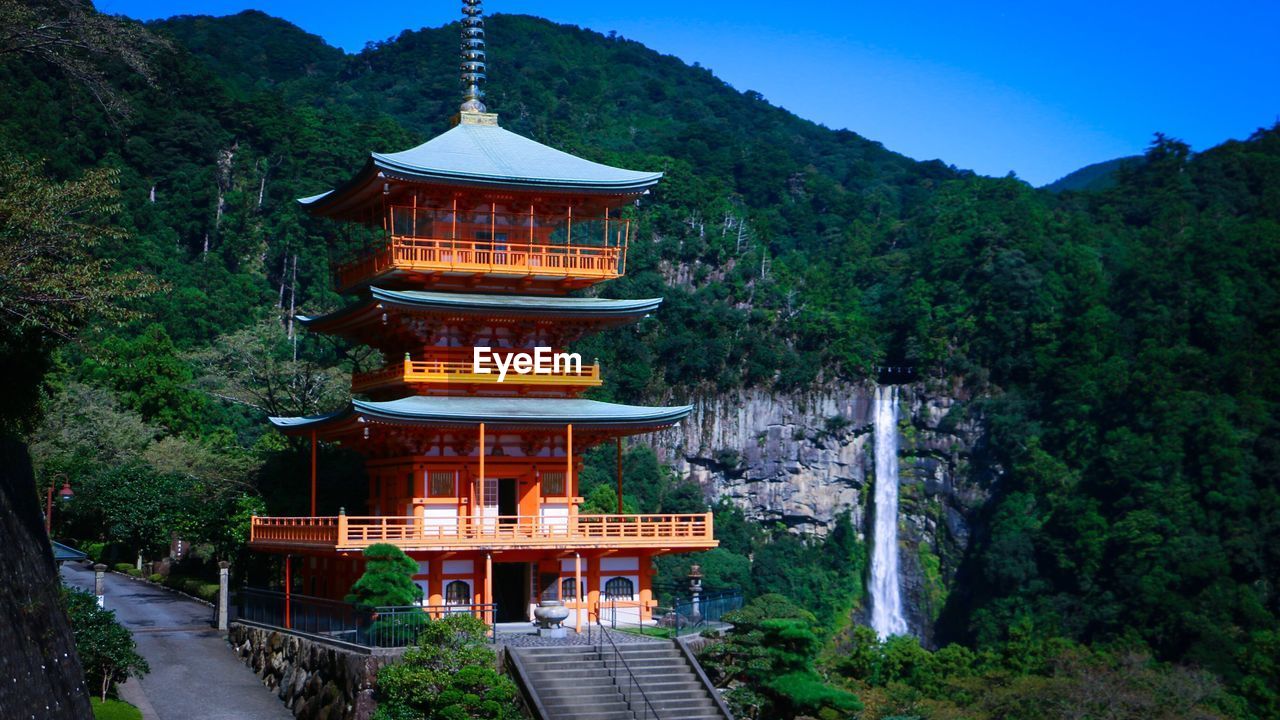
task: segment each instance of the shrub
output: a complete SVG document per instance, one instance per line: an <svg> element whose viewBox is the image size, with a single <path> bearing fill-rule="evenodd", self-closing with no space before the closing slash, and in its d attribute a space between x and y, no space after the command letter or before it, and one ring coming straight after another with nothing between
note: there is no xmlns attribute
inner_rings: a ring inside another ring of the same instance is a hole
<svg viewBox="0 0 1280 720"><path fill-rule="evenodd" d="M132 677L138 677L150 671L147 661L137 653L135 643L130 632L116 620L114 612L99 607L94 596L86 592L64 587L63 602L72 630L77 652L84 670L86 683L104 701L113 685Z"/></svg>
<svg viewBox="0 0 1280 720"><path fill-rule="evenodd" d="M468 615L453 615L425 624L421 630L418 646L406 651L401 662L383 667L377 675L378 707L375 720L452 720L459 717L477 720L502 720L520 717L516 687L508 677L497 671L495 654L487 642L488 627L482 622Z"/></svg>
<svg viewBox="0 0 1280 720"><path fill-rule="evenodd" d="M165 576L159 573L154 573L147 578L154 583L163 583L165 579Z"/></svg>
<svg viewBox="0 0 1280 720"><path fill-rule="evenodd" d="M129 573L135 569L134 565L129 563L117 563L112 567L115 571L123 573Z"/></svg>
<svg viewBox="0 0 1280 720"><path fill-rule="evenodd" d="M129 567L126 571L130 576L137 577L143 577L143 571L135 567Z"/></svg>
<svg viewBox="0 0 1280 720"><path fill-rule="evenodd" d="M380 617L373 621L365 631L368 643L375 646L392 647L399 647L416 644L420 636L430 622L429 616L424 612L408 611Z"/></svg>
<svg viewBox="0 0 1280 720"><path fill-rule="evenodd" d="M100 563L104 555L106 547L106 542L86 542L81 547L89 559L95 563Z"/></svg>
<svg viewBox="0 0 1280 720"><path fill-rule="evenodd" d="M171 574L163 581L166 586L192 596L212 603L216 603L220 587L217 583L210 583L201 579Z"/></svg>

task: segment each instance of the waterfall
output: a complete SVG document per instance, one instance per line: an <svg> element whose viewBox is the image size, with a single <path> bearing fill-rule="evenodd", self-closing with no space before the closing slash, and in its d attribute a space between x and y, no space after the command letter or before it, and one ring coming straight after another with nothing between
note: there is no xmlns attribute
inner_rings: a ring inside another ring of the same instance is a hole
<svg viewBox="0 0 1280 720"><path fill-rule="evenodd" d="M898 391L896 386L876 387L874 414L875 481L874 490L874 522L870 580L871 626L882 639L895 635L902 635L908 632L901 599L897 534L899 497L897 411Z"/></svg>

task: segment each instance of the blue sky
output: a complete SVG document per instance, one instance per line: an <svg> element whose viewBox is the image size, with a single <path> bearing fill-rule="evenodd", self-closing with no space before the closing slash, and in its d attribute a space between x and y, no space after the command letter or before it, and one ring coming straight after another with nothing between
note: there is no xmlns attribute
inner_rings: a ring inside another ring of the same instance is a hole
<svg viewBox="0 0 1280 720"><path fill-rule="evenodd" d="M773 103L832 128L848 128L916 159L937 159L993 176L1012 172L1038 186L1090 163L1142 152L1157 130L1187 141L1198 151L1280 121L1280 2L1035 2L894 2L790 3L718 0L646 0L639 2L487 0L486 11L533 14L638 40L653 48L705 66L738 89L758 91ZM100 10L146 19L182 14L230 14L252 7L286 19L350 52L408 29L441 25L459 16L458 1L364 3L323 0L99 0Z"/></svg>

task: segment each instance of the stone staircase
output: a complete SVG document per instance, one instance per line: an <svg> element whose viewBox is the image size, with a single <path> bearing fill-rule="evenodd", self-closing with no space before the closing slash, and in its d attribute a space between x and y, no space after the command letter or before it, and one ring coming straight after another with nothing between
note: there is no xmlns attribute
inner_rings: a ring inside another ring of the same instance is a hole
<svg viewBox="0 0 1280 720"><path fill-rule="evenodd" d="M509 665L533 701L533 711L544 720L733 720L712 695L714 691L684 652L673 643L659 642L619 643L616 654L612 646L508 647ZM628 679L627 668L643 692L636 690Z"/></svg>

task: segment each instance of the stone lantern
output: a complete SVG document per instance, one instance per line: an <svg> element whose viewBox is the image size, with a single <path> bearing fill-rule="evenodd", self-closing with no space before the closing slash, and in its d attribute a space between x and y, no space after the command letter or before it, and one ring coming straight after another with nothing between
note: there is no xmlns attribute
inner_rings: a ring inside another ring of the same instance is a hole
<svg viewBox="0 0 1280 720"><path fill-rule="evenodd" d="M702 586L703 574L699 564L692 564L688 574L689 584L692 601L691 606L690 620L696 623L701 619L700 604L700 599L702 591Z"/></svg>

